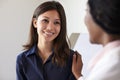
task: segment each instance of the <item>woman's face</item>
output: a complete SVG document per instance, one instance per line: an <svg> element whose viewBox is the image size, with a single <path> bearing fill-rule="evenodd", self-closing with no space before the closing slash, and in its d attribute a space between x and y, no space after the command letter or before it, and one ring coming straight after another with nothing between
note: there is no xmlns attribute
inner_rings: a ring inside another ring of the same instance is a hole
<svg viewBox="0 0 120 80"><path fill-rule="evenodd" d="M49 10L51 11L47 11L40 15L39 16L37 20L33 20L34 27L38 29L37 30L39 40L43 40L49 42L51 42L59 35L61 27L60 24L61 26L60 18L58 12L55 10Z"/></svg>
<svg viewBox="0 0 120 80"><path fill-rule="evenodd" d="M93 19L89 11L89 7L88 6L86 10L85 23L86 24L89 34L90 38L90 42L93 43L100 43L100 40L102 36L102 32L103 32L99 25L96 24Z"/></svg>

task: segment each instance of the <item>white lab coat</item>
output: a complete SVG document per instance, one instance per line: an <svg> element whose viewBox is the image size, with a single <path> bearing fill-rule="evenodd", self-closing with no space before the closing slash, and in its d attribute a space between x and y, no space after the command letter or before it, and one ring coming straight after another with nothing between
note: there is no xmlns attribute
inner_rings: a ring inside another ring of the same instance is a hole
<svg viewBox="0 0 120 80"><path fill-rule="evenodd" d="M94 66L91 70L91 71L89 75L85 80L120 80L120 41L118 41L118 43L117 47L113 47L107 51L105 52L104 57L103 55L100 59Z"/></svg>

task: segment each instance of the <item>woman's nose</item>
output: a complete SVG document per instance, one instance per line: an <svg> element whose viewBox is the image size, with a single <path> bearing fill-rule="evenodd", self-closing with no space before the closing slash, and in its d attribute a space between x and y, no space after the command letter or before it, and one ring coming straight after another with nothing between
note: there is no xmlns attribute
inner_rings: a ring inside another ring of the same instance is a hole
<svg viewBox="0 0 120 80"><path fill-rule="evenodd" d="M54 26L55 25L51 22L50 22L47 27L47 29L52 30L53 30Z"/></svg>

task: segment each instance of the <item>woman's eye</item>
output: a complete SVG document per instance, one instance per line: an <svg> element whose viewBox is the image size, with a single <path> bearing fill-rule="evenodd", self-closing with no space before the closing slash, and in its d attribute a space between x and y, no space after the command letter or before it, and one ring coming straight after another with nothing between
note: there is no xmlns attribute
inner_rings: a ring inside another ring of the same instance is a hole
<svg viewBox="0 0 120 80"><path fill-rule="evenodd" d="M46 19L43 19L42 22L46 23L50 22Z"/></svg>
<svg viewBox="0 0 120 80"><path fill-rule="evenodd" d="M61 24L59 23L61 22L58 21L54 22L54 24Z"/></svg>

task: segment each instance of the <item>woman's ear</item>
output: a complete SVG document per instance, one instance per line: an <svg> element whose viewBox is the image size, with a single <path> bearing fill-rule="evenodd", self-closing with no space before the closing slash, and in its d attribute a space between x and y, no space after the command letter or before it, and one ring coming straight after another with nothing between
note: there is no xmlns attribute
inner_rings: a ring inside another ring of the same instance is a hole
<svg viewBox="0 0 120 80"><path fill-rule="evenodd" d="M37 28L37 21L34 17L32 21L34 28Z"/></svg>

